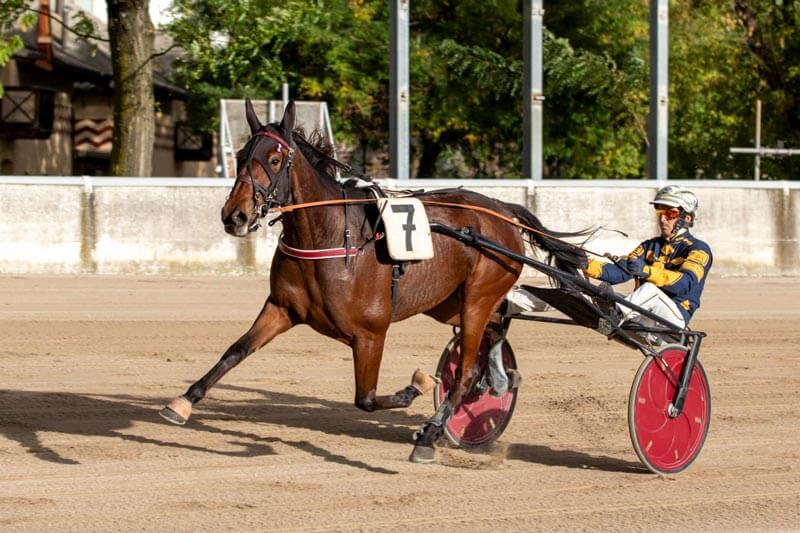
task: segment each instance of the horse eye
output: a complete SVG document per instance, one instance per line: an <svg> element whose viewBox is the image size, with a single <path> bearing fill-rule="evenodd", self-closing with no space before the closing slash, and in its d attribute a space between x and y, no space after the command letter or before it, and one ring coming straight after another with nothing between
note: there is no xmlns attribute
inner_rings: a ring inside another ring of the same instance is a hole
<svg viewBox="0 0 800 533"><path fill-rule="evenodd" d="M276 165L278 164L280 160L276 157L273 157L270 162L271 165Z"/></svg>

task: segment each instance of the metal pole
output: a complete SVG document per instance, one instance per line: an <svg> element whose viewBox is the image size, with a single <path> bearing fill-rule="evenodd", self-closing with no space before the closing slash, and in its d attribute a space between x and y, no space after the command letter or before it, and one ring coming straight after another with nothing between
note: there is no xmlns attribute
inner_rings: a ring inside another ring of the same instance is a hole
<svg viewBox="0 0 800 533"><path fill-rule="evenodd" d="M730 149L730 153L737 154L744 154L764 156L768 157L771 156L791 156L800 155L800 149L774 148L766 148L732 147Z"/></svg>
<svg viewBox="0 0 800 533"><path fill-rule="evenodd" d="M221 163L221 175L226 178L229 177L228 161L227 158L228 148L231 142L228 132L228 119L224 100L220 98L220 129L219 133L220 137L220 147L218 155Z"/></svg>
<svg viewBox="0 0 800 533"><path fill-rule="evenodd" d="M761 100L757 98L756 107L756 142L755 147L757 151L761 149ZM754 177L755 181L760 181L760 154L761 153L757 152L755 157L754 170Z"/></svg>
<svg viewBox="0 0 800 533"><path fill-rule="evenodd" d="M650 106L648 126L648 177L663 180L667 180L668 130L668 23L669 16L668 0L650 0L650 87L649 94Z"/></svg>
<svg viewBox="0 0 800 533"><path fill-rule="evenodd" d="M288 104L289 100L290 93L289 92L289 85L286 81L282 85L282 94L283 110L284 108L284 111Z"/></svg>
<svg viewBox="0 0 800 533"><path fill-rule="evenodd" d="M409 163L410 157L409 128L409 0L390 0L390 161L390 177L403 180L410 178Z"/></svg>
<svg viewBox="0 0 800 533"><path fill-rule="evenodd" d="M544 13L543 0L523 0L523 45L524 67L523 94L523 177L527 179L541 180L543 172L543 89L543 19Z"/></svg>

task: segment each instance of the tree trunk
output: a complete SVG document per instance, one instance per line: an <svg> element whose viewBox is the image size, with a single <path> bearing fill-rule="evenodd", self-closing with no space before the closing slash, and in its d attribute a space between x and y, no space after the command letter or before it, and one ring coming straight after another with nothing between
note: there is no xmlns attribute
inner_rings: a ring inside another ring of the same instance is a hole
<svg viewBox="0 0 800 533"><path fill-rule="evenodd" d="M152 159L155 130L155 116L153 86L153 75L151 59L154 46L154 28L148 13L149 0L107 0L108 26L113 67L114 94L113 105L113 141L111 167L111 174L115 176L138 176L149 177L152 172Z"/></svg>

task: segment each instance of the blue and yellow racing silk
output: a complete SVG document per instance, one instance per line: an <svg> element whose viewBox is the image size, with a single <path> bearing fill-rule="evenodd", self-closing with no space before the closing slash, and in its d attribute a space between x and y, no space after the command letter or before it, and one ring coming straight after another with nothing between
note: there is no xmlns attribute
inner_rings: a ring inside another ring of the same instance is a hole
<svg viewBox="0 0 800 533"><path fill-rule="evenodd" d="M686 232L669 243L660 236L643 242L627 256L630 261L644 256L646 265L644 271L647 277L645 281L655 284L675 302L682 313L687 324L693 314L700 305L700 299L713 259L710 246ZM586 272L590 276L612 284L622 283L629 280L633 277L613 263L606 263L590 259Z"/></svg>

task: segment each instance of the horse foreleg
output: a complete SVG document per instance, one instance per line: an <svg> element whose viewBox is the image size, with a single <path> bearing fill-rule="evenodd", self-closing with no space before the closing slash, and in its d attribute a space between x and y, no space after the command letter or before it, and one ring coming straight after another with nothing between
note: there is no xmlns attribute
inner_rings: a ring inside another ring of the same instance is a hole
<svg viewBox="0 0 800 533"><path fill-rule="evenodd" d="M170 422L181 425L185 424L191 414L192 406L206 396L209 389L215 384L228 372L248 356L272 340L273 338L291 328L293 323L286 308L280 307L267 300L260 314L247 332L229 347L218 362L199 380L189 387L186 393L170 402L167 406L160 411L161 416Z"/></svg>
<svg viewBox="0 0 800 533"><path fill-rule="evenodd" d="M353 350L356 390L355 404L358 408L370 412L379 410L409 407L416 398L433 390L436 384L433 378L420 370L416 370L412 377L411 384L391 395L377 395L376 391L385 338L385 332L381 334L368 333L357 335L352 345Z"/></svg>

